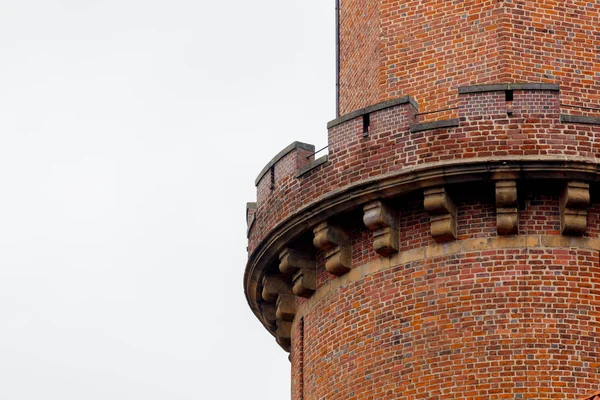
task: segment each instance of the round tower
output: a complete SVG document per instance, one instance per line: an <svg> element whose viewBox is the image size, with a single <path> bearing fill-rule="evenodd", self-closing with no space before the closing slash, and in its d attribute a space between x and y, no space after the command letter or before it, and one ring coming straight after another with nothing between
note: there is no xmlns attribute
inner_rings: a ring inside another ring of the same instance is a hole
<svg viewBox="0 0 600 400"><path fill-rule="evenodd" d="M314 146L295 141L269 162L256 178L257 201L247 206L249 260L244 274L244 288L251 310L283 349L291 353L292 400L325 399L576 399L598 391L600 379L600 186L600 3L591 1L462 0L458 1L338 0L338 118L328 123L328 153L316 159Z"/></svg>

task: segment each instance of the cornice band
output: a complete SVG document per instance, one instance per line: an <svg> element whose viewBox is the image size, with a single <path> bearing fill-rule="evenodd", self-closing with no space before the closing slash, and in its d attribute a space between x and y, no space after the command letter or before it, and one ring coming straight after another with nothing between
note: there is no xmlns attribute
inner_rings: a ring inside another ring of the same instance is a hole
<svg viewBox="0 0 600 400"><path fill-rule="evenodd" d="M259 320L263 321L258 303L261 296L261 281L268 266L278 257L281 250L287 244L332 216L358 208L371 201L389 199L416 191L443 185L483 181L556 179L554 180L574 180L591 183L600 179L600 166L595 159L577 157L558 159L554 156L543 157L537 156L533 157L523 156L509 159L497 158L473 159L468 162L461 161L424 164L362 181L333 191L298 209L288 218L278 224L249 257L244 276L244 289L249 305Z"/></svg>

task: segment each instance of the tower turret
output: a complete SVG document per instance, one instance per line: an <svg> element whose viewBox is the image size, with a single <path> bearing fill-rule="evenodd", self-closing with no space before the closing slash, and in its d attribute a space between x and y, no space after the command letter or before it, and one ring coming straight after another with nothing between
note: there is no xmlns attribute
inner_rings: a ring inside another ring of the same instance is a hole
<svg viewBox="0 0 600 400"><path fill-rule="evenodd" d="M430 1L342 0L339 5L339 116L328 124L328 155L315 159L313 146L295 141L270 161L256 179L257 201L247 206L249 257L243 285L252 311L283 349L292 353L292 399L574 399L598 390L600 373L600 200L596 197L600 172L600 4L593 2L539 0Z"/></svg>

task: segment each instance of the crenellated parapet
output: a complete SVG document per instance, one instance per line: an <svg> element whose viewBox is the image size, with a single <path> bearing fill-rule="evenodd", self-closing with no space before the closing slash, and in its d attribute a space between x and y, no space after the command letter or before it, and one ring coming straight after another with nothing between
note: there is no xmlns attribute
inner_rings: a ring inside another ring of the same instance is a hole
<svg viewBox="0 0 600 400"><path fill-rule="evenodd" d="M567 157L594 160L600 155L600 119L566 114L560 105L560 93L556 84L501 84L466 87L460 88L459 118L429 122L419 122L417 104L408 97L358 111L329 123L328 154L315 160L313 146L297 142L287 147L264 168L257 178L257 206L252 211L249 226L249 252L253 251L273 227L301 208L332 192L346 188L358 183L371 181L377 177L428 164L445 163L449 165L476 160L490 161L503 159L552 158Z"/></svg>
<svg viewBox="0 0 600 400"><path fill-rule="evenodd" d="M298 308L330 282L353 275L355 268L373 260L396 259L412 248L440 245L451 246L455 242L476 237L513 237L541 229L548 235L587 236L591 188L599 177L600 119L571 115L561 108L559 86L538 83L485 85L459 88L458 118L422 121L416 102L407 97L360 110L328 123L328 155L315 159L313 146L297 142L289 146L270 162L257 177L257 202L247 205L249 257L245 280L246 295L253 311L284 348L290 349L292 328ZM548 192L548 208L556 218L542 221L527 205L536 192ZM481 214L472 213L469 201L474 201Z"/></svg>

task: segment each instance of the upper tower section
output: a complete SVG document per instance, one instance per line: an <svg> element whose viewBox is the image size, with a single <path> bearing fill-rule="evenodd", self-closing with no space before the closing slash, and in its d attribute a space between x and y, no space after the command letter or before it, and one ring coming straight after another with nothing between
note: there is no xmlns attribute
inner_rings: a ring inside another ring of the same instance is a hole
<svg viewBox="0 0 600 400"><path fill-rule="evenodd" d="M426 113L444 110L450 114L458 104L458 87L477 84L533 82L560 83L562 101L567 105L591 107L600 107L600 59L597 54L600 43L600 7L595 1L515 0L339 0L339 96L338 100L339 114L343 115L374 104L407 95L411 96L419 103L421 112Z"/></svg>

